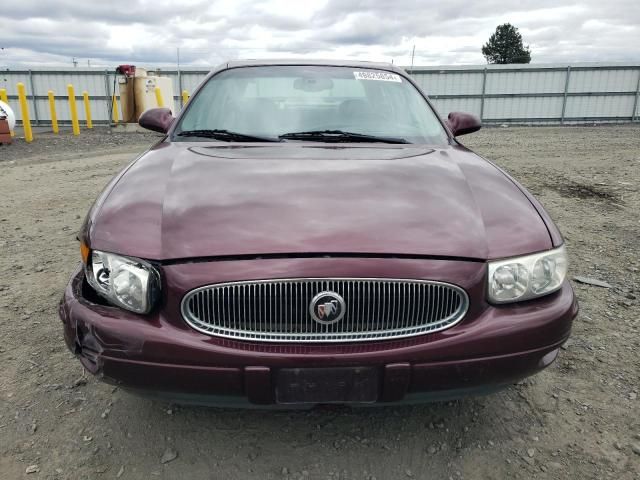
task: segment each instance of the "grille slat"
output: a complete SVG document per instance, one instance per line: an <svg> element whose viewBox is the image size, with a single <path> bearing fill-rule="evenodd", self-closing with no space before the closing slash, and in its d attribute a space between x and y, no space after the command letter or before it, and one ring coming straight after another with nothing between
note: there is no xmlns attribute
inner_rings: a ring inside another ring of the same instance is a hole
<svg viewBox="0 0 640 480"><path fill-rule="evenodd" d="M433 281L394 279L354 279L293 279L238 282L205 286L186 293L182 303L182 315L190 326L206 334L238 339L280 342L347 342L399 338L435 332L451 327L463 318L468 308L468 295L458 286ZM332 291L343 297L346 305L345 316L339 322L321 324L313 320L309 311L309 305L315 295L324 291Z"/></svg>

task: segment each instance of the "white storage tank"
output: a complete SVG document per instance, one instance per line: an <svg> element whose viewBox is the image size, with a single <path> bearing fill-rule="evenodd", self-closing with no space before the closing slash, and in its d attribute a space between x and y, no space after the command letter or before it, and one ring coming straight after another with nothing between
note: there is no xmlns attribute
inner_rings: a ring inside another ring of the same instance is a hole
<svg viewBox="0 0 640 480"><path fill-rule="evenodd" d="M134 76L124 76L119 79L120 100L123 116L123 122L128 123L133 123L137 122L140 115L147 109L157 107L158 105L155 92L156 87L160 88L162 95L164 106L175 112L173 85L171 78L152 75L148 75L146 70L142 68L136 68Z"/></svg>
<svg viewBox="0 0 640 480"><path fill-rule="evenodd" d="M159 86L163 99L164 107L171 109L172 112L175 112L173 97L173 90L172 79L167 77L152 76L138 77L136 75L134 86L136 106L136 113L138 117L141 113L150 108L158 107L155 90Z"/></svg>

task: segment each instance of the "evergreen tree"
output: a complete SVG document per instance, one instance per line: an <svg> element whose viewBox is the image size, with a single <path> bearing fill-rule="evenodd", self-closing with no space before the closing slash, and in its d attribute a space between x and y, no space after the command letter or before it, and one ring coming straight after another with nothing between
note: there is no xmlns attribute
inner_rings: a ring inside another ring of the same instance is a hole
<svg viewBox="0 0 640 480"><path fill-rule="evenodd" d="M531 62L531 54L528 46L523 45L522 37L517 28L508 23L498 26L487 42L482 48L482 53L490 64L503 64L518 63L522 64Z"/></svg>

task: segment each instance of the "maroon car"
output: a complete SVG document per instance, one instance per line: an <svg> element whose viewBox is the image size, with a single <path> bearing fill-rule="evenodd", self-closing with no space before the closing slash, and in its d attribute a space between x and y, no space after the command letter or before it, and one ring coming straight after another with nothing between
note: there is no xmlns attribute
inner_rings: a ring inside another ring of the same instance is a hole
<svg viewBox="0 0 640 480"><path fill-rule="evenodd" d="M566 276L567 258L561 234L537 200L504 171L461 145L454 137L480 129L480 122L470 114L454 113L442 122L424 93L404 71L392 65L360 62L253 61L228 63L210 73L175 120L168 109L152 109L141 115L140 125L167 135L118 174L94 203L80 232L82 262L71 278L60 305L66 343L90 372L130 390L179 401L223 405L280 405L440 400L499 389L549 366L568 337L578 306Z"/></svg>

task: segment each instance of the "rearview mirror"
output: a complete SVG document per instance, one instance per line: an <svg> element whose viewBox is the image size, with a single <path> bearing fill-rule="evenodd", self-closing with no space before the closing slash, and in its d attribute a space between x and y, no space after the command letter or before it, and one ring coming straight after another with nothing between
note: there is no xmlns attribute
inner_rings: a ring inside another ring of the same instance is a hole
<svg viewBox="0 0 640 480"><path fill-rule="evenodd" d="M161 133L167 133L174 120L171 110L167 108L152 108L143 112L140 116L138 122L141 127L153 131Z"/></svg>
<svg viewBox="0 0 640 480"><path fill-rule="evenodd" d="M445 122L450 129L454 136L454 137L471 133L478 131L481 127L481 121L474 115L462 112L450 112L447 121Z"/></svg>
<svg viewBox="0 0 640 480"><path fill-rule="evenodd" d="M334 85L332 80L327 78L318 78L305 77L301 78L296 78L293 87L295 90L299 90L307 92L318 92L332 89Z"/></svg>

